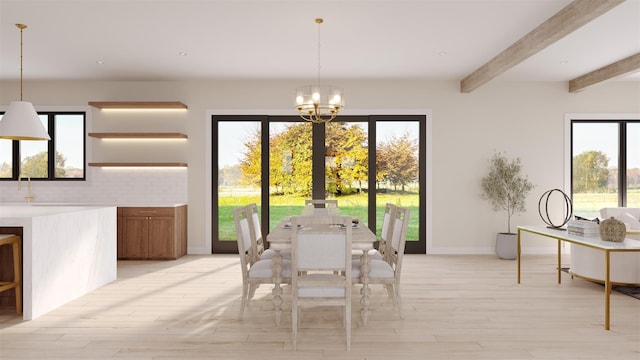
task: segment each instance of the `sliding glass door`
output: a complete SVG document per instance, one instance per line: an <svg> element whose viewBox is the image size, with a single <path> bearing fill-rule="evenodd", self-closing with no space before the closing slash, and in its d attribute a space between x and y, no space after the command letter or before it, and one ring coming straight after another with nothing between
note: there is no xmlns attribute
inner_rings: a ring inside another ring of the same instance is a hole
<svg viewBox="0 0 640 360"><path fill-rule="evenodd" d="M213 116L213 148L218 150L212 156L212 167L218 175L212 179L212 248L214 253L236 252L236 239L232 216L233 208L255 202L260 208L262 232L266 234L286 216L301 214L305 198L337 199L340 213L356 217L379 234L385 204L389 202L409 208L411 212L407 246L407 253L424 253L426 248L426 232L423 225L425 214L425 156L424 147L426 116L342 116L327 124L312 124L293 116Z"/></svg>

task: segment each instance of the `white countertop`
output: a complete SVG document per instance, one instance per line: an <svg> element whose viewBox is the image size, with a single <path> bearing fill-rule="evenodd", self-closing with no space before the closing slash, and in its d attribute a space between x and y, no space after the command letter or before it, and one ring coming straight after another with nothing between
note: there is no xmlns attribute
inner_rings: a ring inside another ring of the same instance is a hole
<svg viewBox="0 0 640 360"><path fill-rule="evenodd" d="M11 218L31 218L39 216L44 216L56 214L75 212L108 207L110 206L92 206L86 205L82 206L58 205L39 206L35 205L30 206L16 205L10 205L0 204L0 219Z"/></svg>
<svg viewBox="0 0 640 360"><path fill-rule="evenodd" d="M66 213L108 207L177 207L187 204L135 204L131 203L123 204L95 204L63 203L16 203L0 203L0 218L26 218L38 216L43 216L62 213Z"/></svg>

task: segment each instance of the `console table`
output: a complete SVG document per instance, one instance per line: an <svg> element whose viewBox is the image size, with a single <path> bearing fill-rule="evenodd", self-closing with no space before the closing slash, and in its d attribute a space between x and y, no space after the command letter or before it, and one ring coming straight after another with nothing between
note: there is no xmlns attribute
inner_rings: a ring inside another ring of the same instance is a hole
<svg viewBox="0 0 640 360"><path fill-rule="evenodd" d="M604 241L597 237L588 237L573 235L564 230L548 228L541 226L518 226L517 239L517 283L520 284L521 280L521 236L522 232L526 232L550 238L557 239L557 259L558 263L557 268L558 283L561 284L561 242L565 242L598 250L603 252L605 267L605 279L604 283L605 291L605 329L610 331L610 295L611 291L610 270L610 254L613 252L640 252L640 241L627 238L622 242L614 242Z"/></svg>

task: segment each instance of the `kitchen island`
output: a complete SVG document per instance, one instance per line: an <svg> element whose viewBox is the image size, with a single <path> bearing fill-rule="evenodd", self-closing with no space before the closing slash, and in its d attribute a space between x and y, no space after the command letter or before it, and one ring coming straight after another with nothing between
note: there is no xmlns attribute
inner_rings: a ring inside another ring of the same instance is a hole
<svg viewBox="0 0 640 360"><path fill-rule="evenodd" d="M61 204L0 204L0 227L22 228L23 298L23 319L32 320L102 286L115 280L117 276L117 211L115 206L68 205Z"/></svg>

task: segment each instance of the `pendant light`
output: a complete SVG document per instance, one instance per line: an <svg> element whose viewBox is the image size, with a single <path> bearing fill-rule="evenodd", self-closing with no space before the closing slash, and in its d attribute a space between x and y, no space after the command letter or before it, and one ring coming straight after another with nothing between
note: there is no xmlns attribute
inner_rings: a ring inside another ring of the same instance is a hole
<svg viewBox="0 0 640 360"><path fill-rule="evenodd" d="M23 92L23 77L22 54L22 38L23 30L28 27L23 24L15 24L20 30L20 101L12 101L0 121L0 138L4 139L21 140L50 140L50 136L44 127L36 111L31 103L22 100Z"/></svg>
<svg viewBox="0 0 640 360"><path fill-rule="evenodd" d="M325 123L333 120L344 107L344 96L341 88L320 84L320 54L321 50L320 41L320 26L323 22L323 18L318 18L314 20L318 25L318 78L317 83L313 85L304 86L296 88L295 101L295 107L302 119L315 123Z"/></svg>

